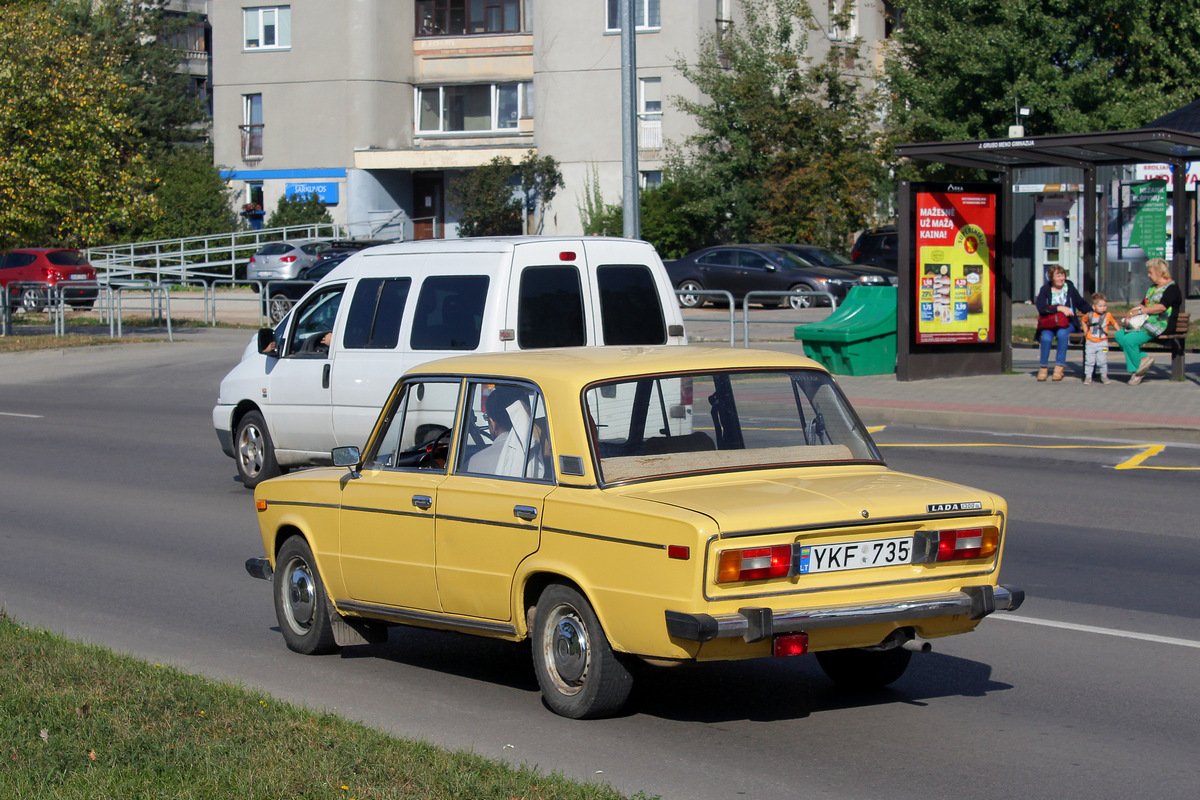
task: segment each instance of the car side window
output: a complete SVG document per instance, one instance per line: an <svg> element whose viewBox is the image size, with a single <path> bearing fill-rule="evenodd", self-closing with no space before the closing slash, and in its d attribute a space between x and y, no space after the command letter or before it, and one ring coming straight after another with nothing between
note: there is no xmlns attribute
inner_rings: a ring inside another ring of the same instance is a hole
<svg viewBox="0 0 1200 800"><path fill-rule="evenodd" d="M480 276L430 276L422 285L414 313L410 342L412 350L450 350L473 351L478 347L482 328L482 321L489 281L488 275Z"/></svg>
<svg viewBox="0 0 1200 800"><path fill-rule="evenodd" d="M296 357L323 358L327 356L330 339L345 286L339 285L313 295L293 315L295 319L284 355Z"/></svg>
<svg viewBox="0 0 1200 800"><path fill-rule="evenodd" d="M456 472L528 480L551 480L553 476L551 451L544 405L540 393L531 386L517 384L472 382L468 389L463 430L460 436Z"/></svg>
<svg viewBox="0 0 1200 800"><path fill-rule="evenodd" d="M346 328L342 342L343 346L349 349L394 349L397 345L405 305L411 283L409 278L390 279L374 278L360 280L355 290L347 317Z"/></svg>
<svg viewBox="0 0 1200 800"><path fill-rule="evenodd" d="M364 463L364 469L402 469L445 472L449 445L452 439L457 410L460 382L452 380L416 381L406 384L387 411L377 437L370 445Z"/></svg>
<svg viewBox="0 0 1200 800"><path fill-rule="evenodd" d="M36 259L36 255L25 253L10 253L4 259L3 266L6 268L17 268L27 266L33 263Z"/></svg>
<svg viewBox="0 0 1200 800"><path fill-rule="evenodd" d="M707 266L726 267L731 267L737 265L737 252L730 250L717 250L700 257L699 262Z"/></svg>
<svg viewBox="0 0 1200 800"><path fill-rule="evenodd" d="M582 287L578 267L572 266L541 266L524 268L521 275L518 300L517 341L521 349L578 346L586 345L586 335Z"/></svg>
<svg viewBox="0 0 1200 800"><path fill-rule="evenodd" d="M759 253L744 251L739 253L739 265L746 268L765 271L769 269L771 265L769 260L766 257Z"/></svg>

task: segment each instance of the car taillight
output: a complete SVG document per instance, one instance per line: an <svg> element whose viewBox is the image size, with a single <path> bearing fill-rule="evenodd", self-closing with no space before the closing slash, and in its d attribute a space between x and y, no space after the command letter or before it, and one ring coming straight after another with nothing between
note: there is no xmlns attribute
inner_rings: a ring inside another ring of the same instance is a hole
<svg viewBox="0 0 1200 800"><path fill-rule="evenodd" d="M255 257L253 256L251 256L248 263L252 263L251 264L255 262Z"/></svg>
<svg viewBox="0 0 1200 800"><path fill-rule="evenodd" d="M719 552L717 582L721 583L784 577L790 575L792 567L792 547L788 545L728 550Z"/></svg>
<svg viewBox="0 0 1200 800"><path fill-rule="evenodd" d="M1000 531L995 527L981 527L968 529L946 530L939 531L936 561L944 561L990 557L997 551Z"/></svg>
<svg viewBox="0 0 1200 800"><path fill-rule="evenodd" d="M291 263L293 262L298 258L295 256L282 256L279 260L284 263Z"/></svg>

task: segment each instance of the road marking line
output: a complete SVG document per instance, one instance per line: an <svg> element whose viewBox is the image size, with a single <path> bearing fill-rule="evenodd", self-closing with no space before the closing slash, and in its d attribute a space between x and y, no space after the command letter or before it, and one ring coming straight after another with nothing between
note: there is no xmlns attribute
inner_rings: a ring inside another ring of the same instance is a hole
<svg viewBox="0 0 1200 800"><path fill-rule="evenodd" d="M37 419L44 418L43 415L28 414L24 414L11 412L0 412L0 416L5 416L25 418L30 418Z"/></svg>
<svg viewBox="0 0 1200 800"><path fill-rule="evenodd" d="M930 443L926 444L906 443L877 443L880 447L915 448L981 447L1044 449L1060 449L1141 450L1144 451L1110 468L1116 469L1141 469L1167 471L1198 471L1200 467L1183 466L1179 467L1145 465L1144 461L1161 453L1168 446L1159 444L1095 445L1049 445L1002 443L968 442L964 443ZM877 432L870 429L871 433Z"/></svg>
<svg viewBox="0 0 1200 800"><path fill-rule="evenodd" d="M997 615L992 618L1063 629L1086 633L1092 633L1129 639L1200 649L1200 641L1191 640L1091 626L1018 616L1005 615L1001 616Z"/></svg>

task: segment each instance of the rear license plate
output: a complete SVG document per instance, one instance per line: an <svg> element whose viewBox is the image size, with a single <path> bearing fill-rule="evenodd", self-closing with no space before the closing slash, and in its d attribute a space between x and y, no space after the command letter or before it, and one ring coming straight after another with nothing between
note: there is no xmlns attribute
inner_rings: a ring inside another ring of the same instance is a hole
<svg viewBox="0 0 1200 800"><path fill-rule="evenodd" d="M895 538L817 545L801 545L798 559L798 573L803 574L858 569L906 564L911 564L913 557L913 536Z"/></svg>
<svg viewBox="0 0 1200 800"><path fill-rule="evenodd" d="M88 275L84 274L72 274L68 276L69 280L86 280Z"/></svg>

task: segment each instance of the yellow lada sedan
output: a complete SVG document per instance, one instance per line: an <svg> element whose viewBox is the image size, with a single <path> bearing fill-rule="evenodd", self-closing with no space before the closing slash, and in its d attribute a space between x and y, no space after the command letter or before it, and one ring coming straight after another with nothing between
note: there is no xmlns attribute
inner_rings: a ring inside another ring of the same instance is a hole
<svg viewBox="0 0 1200 800"><path fill-rule="evenodd" d="M898 679L925 639L969 632L990 612L1018 608L1024 592L997 583L1007 519L1006 502L988 491L891 471L831 376L811 359L769 351L677 346L657 348L581 348L457 357L427 363L406 373L394 389L365 447L334 450L335 466L298 472L263 482L254 493L266 556L246 562L251 575L272 579L276 612L288 648L313 654L386 637L387 625L406 624L532 643L534 667L546 704L573 719L614 714L629 696L633 658L656 664L814 654L826 675L843 686L874 689Z"/></svg>

